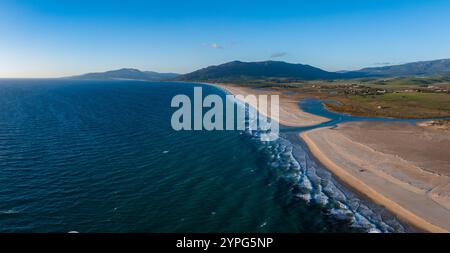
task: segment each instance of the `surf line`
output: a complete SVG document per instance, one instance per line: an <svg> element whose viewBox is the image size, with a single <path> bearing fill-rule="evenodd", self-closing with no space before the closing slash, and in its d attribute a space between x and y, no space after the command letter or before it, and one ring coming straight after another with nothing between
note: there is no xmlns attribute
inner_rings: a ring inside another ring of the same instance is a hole
<svg viewBox="0 0 450 253"><path fill-rule="evenodd" d="M179 94L173 97L171 101L171 108L179 108L172 114L171 121L171 125L174 130L179 131L200 131L202 130L211 131L215 130L220 131L227 130L229 131L238 130L242 131L247 130L260 132L260 139L263 141L273 141L279 138L279 95L270 95L270 104L268 101L269 95L255 95L251 94L245 95L225 95L225 102L220 95L211 94L203 98L202 87L194 87L194 101L188 96L184 94ZM203 114L204 108L209 109ZM270 116L269 113L269 103L270 105ZM249 119L246 125L246 118ZM224 110L224 103L225 105L225 113Z"/></svg>

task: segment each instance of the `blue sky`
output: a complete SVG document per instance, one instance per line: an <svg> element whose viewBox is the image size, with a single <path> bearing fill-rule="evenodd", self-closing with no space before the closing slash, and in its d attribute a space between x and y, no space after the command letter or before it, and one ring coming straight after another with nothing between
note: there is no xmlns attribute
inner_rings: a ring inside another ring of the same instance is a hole
<svg viewBox="0 0 450 253"><path fill-rule="evenodd" d="M127 67L164 72L174 72L185 73L199 68L234 60L251 61L276 60L309 64L331 71L357 69L362 67L404 63L413 61L450 58L450 0L422 0L396 1L392 0L340 1L281 1L236 1L232 0L226 1L146 1L130 0L126 1L42 0L1 0L0 5L0 77L42 77L61 76Z"/></svg>

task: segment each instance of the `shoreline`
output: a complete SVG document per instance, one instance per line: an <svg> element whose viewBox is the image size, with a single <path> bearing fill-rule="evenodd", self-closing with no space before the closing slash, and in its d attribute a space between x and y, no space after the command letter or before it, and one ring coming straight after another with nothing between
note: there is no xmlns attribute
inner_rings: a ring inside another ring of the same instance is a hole
<svg viewBox="0 0 450 253"><path fill-rule="evenodd" d="M241 95L245 96L250 95L279 95L279 117L278 122L282 125L290 127L303 127L312 126L329 121L328 118L323 117L305 112L300 109L298 105L299 100L289 95L274 91L269 93L269 92L261 90L257 90L252 88L240 86L232 85L233 84L228 85L220 84L204 83L202 84L210 85L223 90L230 94L235 95ZM272 106L268 106L268 111L264 116L270 117L270 108ZM256 104L248 104L260 112Z"/></svg>
<svg viewBox="0 0 450 253"><path fill-rule="evenodd" d="M434 185L434 189L430 186L428 193L419 187L411 186L409 180L426 180L417 184L419 185L441 180L441 178L433 177L424 179L422 174L411 174L407 166L399 167L394 167L401 172L393 172L395 173L405 173L412 177L404 179L399 177L388 175L382 171L383 164L376 164L370 171L374 176L369 180L364 180L360 178L358 172L366 171L366 168L360 164L353 164L353 170L346 169L355 161L349 154L353 152L362 152L364 141L354 141L354 145L349 145L341 147L335 146L327 151L330 152L324 152L325 146L314 139L322 129L330 129L325 127L311 130L299 134L298 138L302 139L313 156L328 170L344 183L357 192L368 198L372 202L386 208L400 219L417 228L424 231L441 233L450 232L450 224L444 224L444 226L438 221L447 217L450 219L450 203L448 198L447 187L450 187L446 180L443 185ZM282 113L299 114L304 117L316 117L318 116L301 111L298 105L299 100L294 102L296 110L292 110L292 106L286 107L285 111L281 110L283 106L281 95L280 94L280 123L289 126L298 126L291 116L289 124L281 123ZM261 91L252 88L215 84L206 84L212 85L234 95L241 94L241 95L257 93ZM307 121L308 126L317 125L327 120L319 116L323 120L314 125L315 120ZM397 154L393 153L392 160L399 159L403 161ZM339 151L347 149L346 152L340 152L340 156L334 152L337 148ZM333 133L326 136L334 139ZM388 127L382 131L389 131ZM429 220L431 216L433 221ZM336 142L339 144L340 139Z"/></svg>

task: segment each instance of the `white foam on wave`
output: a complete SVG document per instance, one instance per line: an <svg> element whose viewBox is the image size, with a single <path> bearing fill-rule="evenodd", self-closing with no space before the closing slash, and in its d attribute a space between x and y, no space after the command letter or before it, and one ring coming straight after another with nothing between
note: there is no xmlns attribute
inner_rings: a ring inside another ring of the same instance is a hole
<svg viewBox="0 0 450 253"><path fill-rule="evenodd" d="M359 199L353 196L349 198L343 191L339 189L331 179L331 174L328 172L324 172L318 175L318 171L326 171L314 161L310 159L302 147L297 147L300 159L296 159L294 155L294 147L289 141L280 137L277 141L271 142L259 142L260 148L257 149L266 153L269 163L269 167L288 180L298 186L298 192L294 195L308 204L313 203L325 209L329 214L338 219L344 220L350 223L353 227L361 229L369 233L390 232L401 232L405 231L398 221L391 219L389 223L384 222L382 217L367 206L362 203ZM258 132L248 132L252 137L258 137Z"/></svg>
<svg viewBox="0 0 450 253"><path fill-rule="evenodd" d="M11 214L16 214L20 213L20 211L12 209L8 210L0 210L0 214L8 214L6 215Z"/></svg>

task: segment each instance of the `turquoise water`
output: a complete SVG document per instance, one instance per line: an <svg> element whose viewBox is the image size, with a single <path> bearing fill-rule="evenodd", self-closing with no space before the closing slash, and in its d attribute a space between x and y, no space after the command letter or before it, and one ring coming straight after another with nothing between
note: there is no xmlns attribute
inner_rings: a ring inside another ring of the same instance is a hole
<svg viewBox="0 0 450 253"><path fill-rule="evenodd" d="M192 96L194 84L136 82L132 81L19 80L2 79L0 83L0 232L283 232L363 232L375 229L382 231L400 231L404 228L382 209L370 206L335 182L309 155L302 143L293 143L297 139L287 134L277 142L262 143L250 133L235 131L173 131L170 125L170 117L175 109L170 107L171 98L178 93ZM218 88L196 84L203 87L203 94L226 95Z"/></svg>

